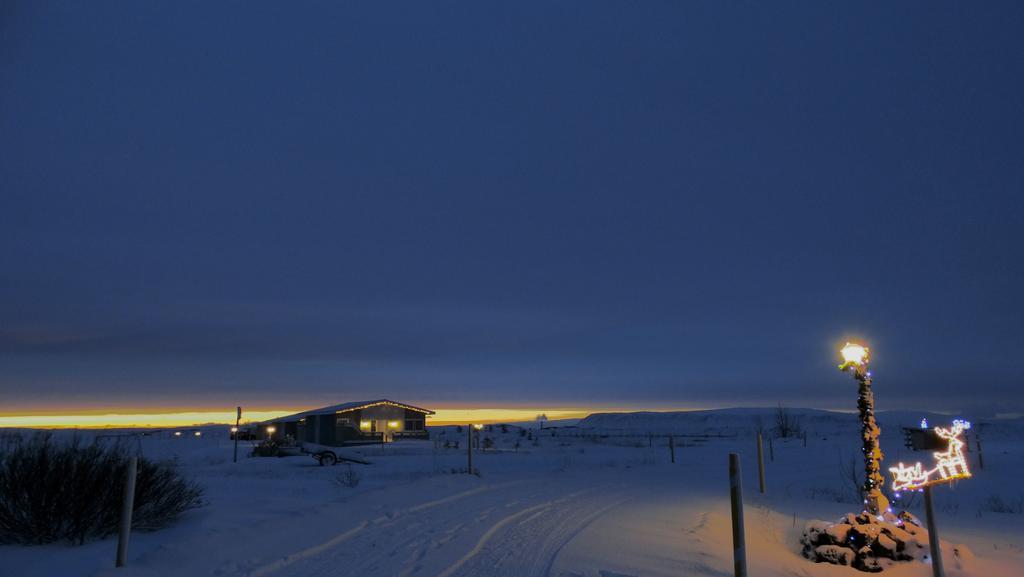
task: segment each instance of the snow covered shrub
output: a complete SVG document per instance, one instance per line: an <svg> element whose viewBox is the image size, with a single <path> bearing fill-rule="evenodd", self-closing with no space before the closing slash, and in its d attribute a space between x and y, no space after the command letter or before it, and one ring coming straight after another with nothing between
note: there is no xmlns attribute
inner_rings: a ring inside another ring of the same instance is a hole
<svg viewBox="0 0 1024 577"><path fill-rule="evenodd" d="M354 488L359 485L361 478L359 474L350 463L347 463L345 469L335 479L337 484L343 487L350 488Z"/></svg>
<svg viewBox="0 0 1024 577"><path fill-rule="evenodd" d="M126 475L130 454L121 446L105 447L95 443L86 445L77 438L62 444L55 443L48 434L39 434L27 442L4 449L0 456L0 543L42 544L62 540L82 544L89 538L98 538L117 532ZM182 513L201 504L202 489L195 484L185 480L169 465L140 458L138 464L132 527L137 530L154 530L170 524Z"/></svg>
<svg viewBox="0 0 1024 577"><path fill-rule="evenodd" d="M273 439L267 439L262 441L253 448L252 453L253 456L262 457L272 457L279 456L281 451L281 445Z"/></svg>
<svg viewBox="0 0 1024 577"><path fill-rule="evenodd" d="M791 415L788 409L784 407L780 403L777 410L775 428L777 435L782 438L800 437L803 433L800 423L800 419Z"/></svg>
<svg viewBox="0 0 1024 577"><path fill-rule="evenodd" d="M1015 499L1008 499L1004 500L1001 496L994 494L986 498L981 504L979 508L979 515L982 511L987 512L1019 514L1024 513L1024 497L1019 497Z"/></svg>

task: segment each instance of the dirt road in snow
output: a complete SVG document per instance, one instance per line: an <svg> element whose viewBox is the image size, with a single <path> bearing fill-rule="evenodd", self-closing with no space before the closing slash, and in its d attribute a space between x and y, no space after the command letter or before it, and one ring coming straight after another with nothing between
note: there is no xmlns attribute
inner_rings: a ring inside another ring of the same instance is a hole
<svg viewBox="0 0 1024 577"><path fill-rule="evenodd" d="M566 577L578 575L627 575L605 567L619 564L613 560L641 556L628 562L631 568L668 564L672 570L684 568L679 560L687 541L699 546L698 530L693 530L708 513L694 509L682 509L683 487L673 487L664 479L649 479L645 482L623 482L620 476L595 476L570 482L566 479L538 479L489 484L364 521L316 545L248 572L251 577L275 577L294 574L315 577L340 575L423 577ZM634 532L660 521L676 526L667 529L677 540L657 540ZM685 568L688 574L722 575L711 566L687 562ZM569 563L561 555L570 545L573 551Z"/></svg>
<svg viewBox="0 0 1024 577"><path fill-rule="evenodd" d="M299 574L313 577L338 575L339 569L350 575L370 575L452 577L463 575L479 575L528 577L549 575L559 551L594 520L640 495L639 491L618 483L598 483L590 487L566 487L541 480L491 484L368 520L322 543L250 572L251 577L262 577Z"/></svg>

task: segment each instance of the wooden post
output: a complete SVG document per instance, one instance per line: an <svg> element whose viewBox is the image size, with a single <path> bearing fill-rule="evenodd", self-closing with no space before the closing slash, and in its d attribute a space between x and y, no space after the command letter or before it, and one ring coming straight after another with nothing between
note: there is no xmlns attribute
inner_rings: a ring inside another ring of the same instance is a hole
<svg viewBox="0 0 1024 577"><path fill-rule="evenodd" d="M473 453L472 443L473 439L473 426L471 422L467 428L468 433L467 446L468 472L471 476L473 473L472 453Z"/></svg>
<svg viewBox="0 0 1024 577"><path fill-rule="evenodd" d="M671 462L675 464L675 452L674 437L670 435L669 438L669 445L671 457Z"/></svg>
<svg viewBox="0 0 1024 577"><path fill-rule="evenodd" d="M739 454L731 453L729 459L730 493L731 502L732 532L734 551L734 577L747 577L745 550L745 536L743 520L742 489Z"/></svg>
<svg viewBox="0 0 1024 577"><path fill-rule="evenodd" d="M774 463L773 437L769 437L769 453L770 461Z"/></svg>
<svg viewBox="0 0 1024 577"><path fill-rule="evenodd" d="M137 457L131 457L129 461L124 490L121 515L119 536L115 567L122 567L126 566L127 556L127 550L131 527L137 471Z"/></svg>
<svg viewBox="0 0 1024 577"><path fill-rule="evenodd" d="M977 449L978 457L979 468L983 470L984 469L984 465L982 447L979 436L976 436L976 445Z"/></svg>
<svg viewBox="0 0 1024 577"><path fill-rule="evenodd" d="M932 559L933 577L945 577L941 554L939 538L937 532L933 507L931 486L924 486L924 498L927 521L927 527L929 534L929 546L931 551Z"/></svg>
<svg viewBox="0 0 1024 577"><path fill-rule="evenodd" d="M765 476L765 470L763 454L763 444L762 433L758 431L757 438L757 453L759 476L759 483L760 493L764 494L766 489Z"/></svg>
<svg viewBox="0 0 1024 577"><path fill-rule="evenodd" d="M240 431L240 419L242 410L239 405L236 409L236 422L234 434L234 449L233 462L237 464L238 446L238 439Z"/></svg>

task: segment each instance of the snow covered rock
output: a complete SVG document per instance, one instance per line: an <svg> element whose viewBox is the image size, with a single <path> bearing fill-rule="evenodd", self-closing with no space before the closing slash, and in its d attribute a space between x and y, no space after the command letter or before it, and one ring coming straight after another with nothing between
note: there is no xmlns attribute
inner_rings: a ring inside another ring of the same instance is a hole
<svg viewBox="0 0 1024 577"><path fill-rule="evenodd" d="M809 521L801 538L803 556L814 561L842 565L849 565L866 572L878 572L897 561L908 561L923 557L928 540L927 531L920 527L918 520L910 514L888 515L882 518L873 517L865 513L857 515L851 513L834 523L822 521Z"/></svg>

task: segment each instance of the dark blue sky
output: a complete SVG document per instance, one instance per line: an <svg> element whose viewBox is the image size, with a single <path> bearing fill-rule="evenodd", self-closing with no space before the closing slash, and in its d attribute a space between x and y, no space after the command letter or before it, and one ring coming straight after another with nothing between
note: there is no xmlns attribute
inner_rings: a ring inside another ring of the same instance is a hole
<svg viewBox="0 0 1024 577"><path fill-rule="evenodd" d="M864 336L874 348L879 408L1024 410L1024 199L1024 6L1016 2L858 4L671 2L276 2L5 2L0 9L0 412L74 406L298 404L384 396L425 403L706 405L769 404L854 408L853 382L836 372L834 346L848 336Z"/></svg>

